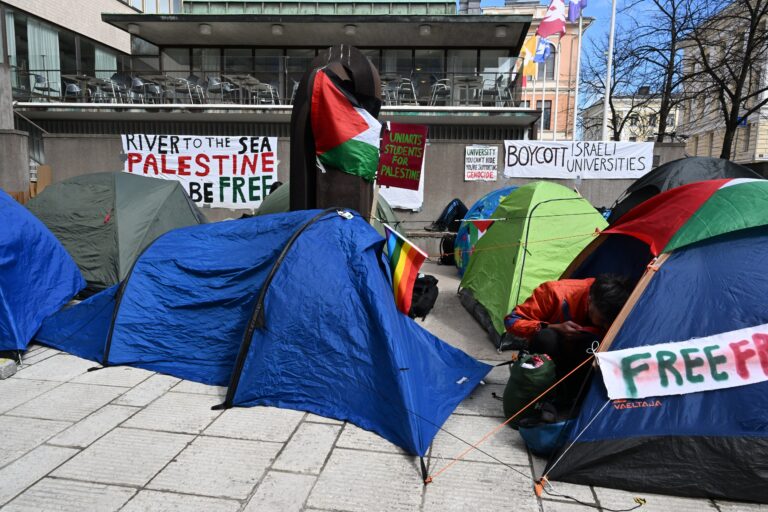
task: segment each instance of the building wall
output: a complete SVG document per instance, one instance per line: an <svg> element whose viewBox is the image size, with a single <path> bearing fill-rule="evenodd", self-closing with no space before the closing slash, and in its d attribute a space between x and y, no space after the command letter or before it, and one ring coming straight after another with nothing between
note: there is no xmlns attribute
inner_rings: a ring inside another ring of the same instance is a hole
<svg viewBox="0 0 768 512"><path fill-rule="evenodd" d="M137 13L133 9L117 0L1 0L6 4L50 22L78 33L125 53L130 53L130 35L126 32L101 21L101 13Z"/></svg>
<svg viewBox="0 0 768 512"><path fill-rule="evenodd" d="M499 179L495 182L464 182L464 153L466 144L452 141L430 141L426 152L427 160L425 171L425 201L420 212L397 211L407 230L421 230L437 218L448 202L454 198L459 198L469 207L478 199L490 191L510 184L521 185L534 181L529 179L508 179L503 177L503 169L499 169ZM44 137L46 161L52 168L52 177L55 182L86 173L122 170L121 143L119 135L91 135L49 134ZM584 180L579 187L582 194L595 206L610 206L633 180ZM278 151L278 180L288 181L290 162L289 151L290 141L286 138L279 138ZM205 210L211 220L238 217L244 212L217 209ZM574 180L559 180L558 182L570 188L575 185ZM498 143L499 155L503 155L503 143Z"/></svg>
<svg viewBox="0 0 768 512"><path fill-rule="evenodd" d="M557 36L551 36L547 39L556 45L560 44L559 77L559 88L556 80L528 80L526 87L522 88L521 100L535 108L538 101L542 101L542 93L545 101L551 101L552 109L550 125L554 129L554 113L557 107L557 122L556 133L553 129L547 130L540 130L541 124L537 123L537 140L573 140L573 122L576 86L576 71L579 47L578 42L578 23L566 23L566 35L561 38ZM540 5L536 2L521 2L520 4L495 7L487 7L483 9L483 14L531 14L533 19L526 37L534 36L541 20L547 11L547 5ZM583 27L585 32L593 19L585 17ZM555 58L550 58L547 62L547 67L555 65Z"/></svg>

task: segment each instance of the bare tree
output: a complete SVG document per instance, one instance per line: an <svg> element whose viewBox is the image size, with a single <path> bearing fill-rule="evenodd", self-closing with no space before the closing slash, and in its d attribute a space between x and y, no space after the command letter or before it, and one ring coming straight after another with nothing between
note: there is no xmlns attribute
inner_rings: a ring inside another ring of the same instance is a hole
<svg viewBox="0 0 768 512"><path fill-rule="evenodd" d="M696 0L636 0L623 10L634 22L632 36L636 43L635 51L638 58L646 64L648 84L658 97L656 142L664 142L665 138L675 136L676 126L667 126L671 114L686 101L682 86L684 81L693 79L692 73L684 74L682 63L682 53L683 43L692 30Z"/></svg>
<svg viewBox="0 0 768 512"><path fill-rule="evenodd" d="M716 105L720 124L725 127L720 158L730 159L733 145L738 126L751 115L759 112L768 102L768 83L765 79L765 68L768 55L768 0L696 0L697 25L685 39L685 67L696 77L685 85L705 101Z"/></svg>
<svg viewBox="0 0 768 512"><path fill-rule="evenodd" d="M653 95L649 89L644 88L648 80L647 65L639 56L637 49L637 41L628 29L618 30L615 38L611 85L608 92L609 106L608 126L611 132L611 140L619 140L622 132L628 122L652 104ZM587 52L581 82L582 92L586 98L602 99L606 93L607 55L608 41L606 37L592 43ZM582 128L589 130L597 120L586 119L582 114Z"/></svg>

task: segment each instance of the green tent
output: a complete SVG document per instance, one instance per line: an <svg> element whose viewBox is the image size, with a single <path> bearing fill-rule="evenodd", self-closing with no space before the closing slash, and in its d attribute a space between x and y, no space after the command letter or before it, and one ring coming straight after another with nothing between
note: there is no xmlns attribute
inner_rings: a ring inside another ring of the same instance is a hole
<svg viewBox="0 0 768 512"><path fill-rule="evenodd" d="M179 182L115 172L82 175L51 185L28 203L28 207L54 234L68 251L79 267L91 290L98 290L111 286L124 278L141 252L159 236L171 229L204 223L205 217L187 195Z"/></svg>
<svg viewBox="0 0 768 512"><path fill-rule="evenodd" d="M484 327L497 346L504 331L503 319L514 307L528 298L535 287L544 282L557 279L570 263L595 236L596 230L602 230L607 224L601 214L576 192L560 185L548 182L535 182L519 188L504 198L491 216L495 220L476 245L460 285L462 303Z"/></svg>
<svg viewBox="0 0 768 512"><path fill-rule="evenodd" d="M283 213L289 211L290 182L286 182L263 200L255 215L257 216L275 213ZM396 215L391 207L383 197L379 194L377 204L377 212L372 224L375 229L384 237L384 231L382 223L385 223L396 229L399 233L405 236L405 232L401 227Z"/></svg>

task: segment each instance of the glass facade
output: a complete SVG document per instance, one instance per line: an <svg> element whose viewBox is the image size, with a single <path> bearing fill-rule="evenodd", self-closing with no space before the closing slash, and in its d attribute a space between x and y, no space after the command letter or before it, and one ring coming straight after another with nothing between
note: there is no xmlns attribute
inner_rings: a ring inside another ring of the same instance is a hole
<svg viewBox="0 0 768 512"><path fill-rule="evenodd" d="M38 98L57 99L66 98L81 99L92 96L99 87L98 80L110 77L122 70L124 56L81 35L55 26L19 11L6 9L4 35L8 51L7 59L11 67L11 80L14 97L22 99Z"/></svg>

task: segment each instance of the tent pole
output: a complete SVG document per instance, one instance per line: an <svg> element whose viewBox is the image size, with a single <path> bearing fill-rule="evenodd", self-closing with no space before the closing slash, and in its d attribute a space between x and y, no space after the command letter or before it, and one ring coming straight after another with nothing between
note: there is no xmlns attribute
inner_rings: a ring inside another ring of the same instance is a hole
<svg viewBox="0 0 768 512"><path fill-rule="evenodd" d="M424 485L426 485L431 482L431 480L428 475L428 471L423 457L420 457L420 463L422 474L422 479L424 483Z"/></svg>

